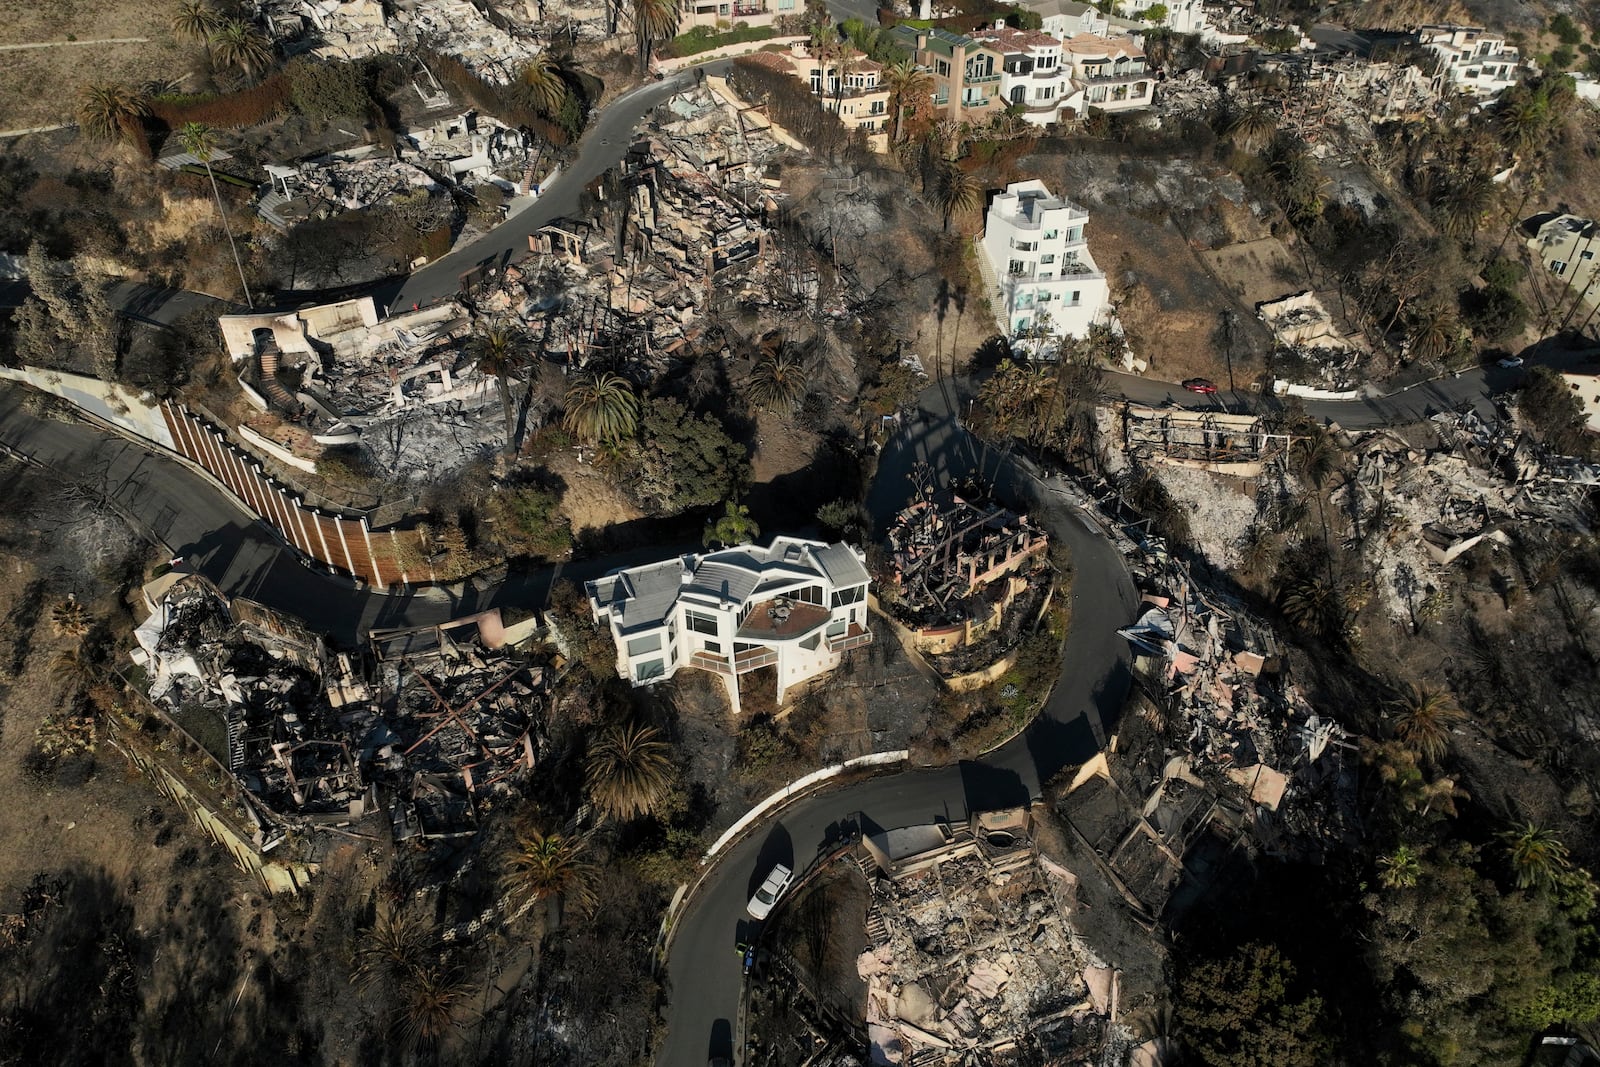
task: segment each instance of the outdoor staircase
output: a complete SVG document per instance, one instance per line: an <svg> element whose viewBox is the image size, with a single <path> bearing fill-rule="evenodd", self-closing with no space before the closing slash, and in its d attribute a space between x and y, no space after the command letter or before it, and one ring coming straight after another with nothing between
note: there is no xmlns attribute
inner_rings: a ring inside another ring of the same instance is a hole
<svg viewBox="0 0 1600 1067"><path fill-rule="evenodd" d="M275 345L262 350L258 356L261 388L269 400L287 412L298 413L302 407L299 403L276 378L280 354Z"/></svg>
<svg viewBox="0 0 1600 1067"><path fill-rule="evenodd" d="M278 211L289 199L274 189L263 194L257 205L256 212L261 219L280 232L286 232L290 226Z"/></svg>
<svg viewBox="0 0 1600 1067"><path fill-rule="evenodd" d="M1005 319L1003 292L991 264L983 250L980 238L975 237L973 251L988 302L1001 334L1010 336L1009 324Z"/></svg>
<svg viewBox="0 0 1600 1067"><path fill-rule="evenodd" d="M245 763L246 749L244 735L245 723L242 709L231 709L225 721L227 738L229 770L236 774L242 771Z"/></svg>

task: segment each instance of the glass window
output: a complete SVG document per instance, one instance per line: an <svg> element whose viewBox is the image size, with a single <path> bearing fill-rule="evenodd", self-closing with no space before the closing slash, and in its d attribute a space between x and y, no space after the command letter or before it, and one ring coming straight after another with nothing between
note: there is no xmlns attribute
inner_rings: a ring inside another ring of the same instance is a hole
<svg viewBox="0 0 1600 1067"><path fill-rule="evenodd" d="M818 649L822 635L818 632L813 634L799 642L800 647L809 651Z"/></svg>
<svg viewBox="0 0 1600 1067"><path fill-rule="evenodd" d="M685 615L688 627L691 631L716 636L719 632L716 617L692 611L686 611Z"/></svg>
<svg viewBox="0 0 1600 1067"><path fill-rule="evenodd" d="M663 676L665 672L664 659L656 658L636 665L636 680L642 682L651 680Z"/></svg>
<svg viewBox="0 0 1600 1067"><path fill-rule="evenodd" d="M657 633L632 639L627 642L627 651L630 658L660 650L663 642L661 634Z"/></svg>
<svg viewBox="0 0 1600 1067"><path fill-rule="evenodd" d="M1045 254L1040 257L1039 263L1044 264L1053 264L1055 261L1055 254Z"/></svg>
<svg viewBox="0 0 1600 1067"><path fill-rule="evenodd" d="M704 651L720 654L723 648L719 642L709 641L705 641L703 645Z"/></svg>
<svg viewBox="0 0 1600 1067"><path fill-rule="evenodd" d="M832 638L842 636L847 630L848 624L845 620L841 619L832 622L828 625L825 632L827 637Z"/></svg>

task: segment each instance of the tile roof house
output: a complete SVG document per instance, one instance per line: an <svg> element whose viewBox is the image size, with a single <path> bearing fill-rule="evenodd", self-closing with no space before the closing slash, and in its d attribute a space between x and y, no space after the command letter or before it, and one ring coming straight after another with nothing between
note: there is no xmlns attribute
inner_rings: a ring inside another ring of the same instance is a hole
<svg viewBox="0 0 1600 1067"><path fill-rule="evenodd" d="M766 666L775 667L779 703L790 687L835 668L846 651L872 642L867 613L868 574L861 554L850 546L779 536L767 548L751 544L614 571L586 585L594 619L609 626L617 649L617 673L637 687L670 678L682 667L699 668L722 676L736 712L739 708L737 676Z"/></svg>

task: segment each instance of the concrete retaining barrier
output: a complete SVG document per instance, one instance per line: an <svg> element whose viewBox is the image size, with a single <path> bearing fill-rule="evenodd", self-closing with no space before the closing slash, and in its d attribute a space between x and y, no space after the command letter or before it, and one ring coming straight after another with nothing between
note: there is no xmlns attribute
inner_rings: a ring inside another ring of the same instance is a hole
<svg viewBox="0 0 1600 1067"><path fill-rule="evenodd" d="M897 750L860 757L813 772L790 783L769 796L754 807L725 831L710 847L702 858L702 864L706 863L751 825L758 821L770 812L811 787L838 776L847 770L875 766L883 766L906 761L910 755L908 750Z"/></svg>
<svg viewBox="0 0 1600 1067"><path fill-rule="evenodd" d="M809 36L799 36L774 37L756 41L741 42L723 46L680 58L657 59L653 64L656 70L664 74L671 74L684 68L718 60L753 53L774 45L788 48L795 44L809 42Z"/></svg>

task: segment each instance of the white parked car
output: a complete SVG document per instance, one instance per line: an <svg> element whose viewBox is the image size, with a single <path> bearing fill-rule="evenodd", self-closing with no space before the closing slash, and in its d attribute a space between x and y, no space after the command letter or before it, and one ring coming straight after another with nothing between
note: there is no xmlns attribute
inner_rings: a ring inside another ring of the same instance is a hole
<svg viewBox="0 0 1600 1067"><path fill-rule="evenodd" d="M1521 368L1524 364L1524 360L1520 357L1512 356L1508 356L1497 361L1497 365L1502 368L1510 369Z"/></svg>
<svg viewBox="0 0 1600 1067"><path fill-rule="evenodd" d="M765 919L789 885L793 876L791 869L783 864L777 864L768 875L749 902L747 910L750 916L759 920Z"/></svg>

